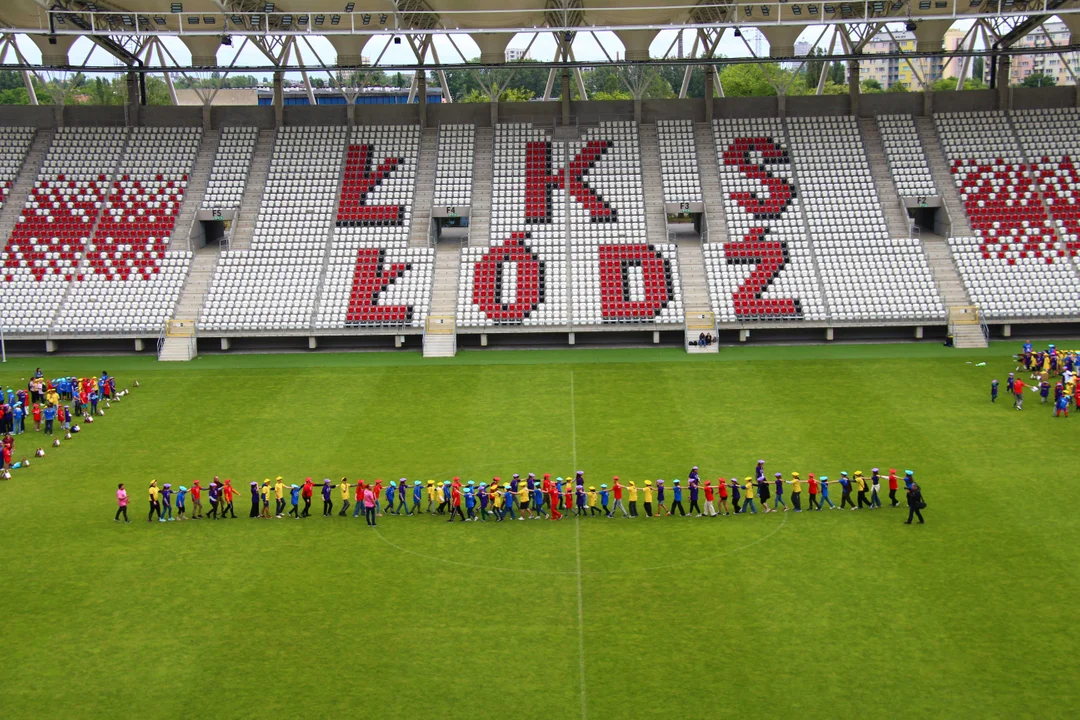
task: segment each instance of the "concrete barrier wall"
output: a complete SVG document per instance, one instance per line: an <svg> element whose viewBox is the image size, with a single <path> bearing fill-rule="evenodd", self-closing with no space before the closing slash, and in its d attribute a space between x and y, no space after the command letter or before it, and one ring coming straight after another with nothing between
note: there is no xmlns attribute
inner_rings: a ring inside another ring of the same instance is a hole
<svg viewBox="0 0 1080 720"><path fill-rule="evenodd" d="M186 127L201 127L203 123L202 106L145 106L140 109L140 125L147 126Z"/></svg>
<svg viewBox="0 0 1080 720"><path fill-rule="evenodd" d="M234 127L238 126L255 127L262 129L271 129L275 127L273 106L213 106L211 110L211 127L215 130L219 130L224 127Z"/></svg>
<svg viewBox="0 0 1080 720"><path fill-rule="evenodd" d="M859 114L868 117L880 114L923 114L926 104L923 92L861 95ZM1044 88L1017 88L1010 90L1014 109L1077 107L1078 91L1072 86ZM930 98L932 112L965 112L997 109L997 92L992 90L934 92ZM562 109L560 101L498 104L498 122L532 122L543 127L561 124ZM698 123L705 120L705 103L703 99L644 100L641 104L641 121L649 123L664 119L690 119ZM491 126L491 107L489 103L428 104L427 108L428 124L470 123L483 127ZM253 126L265 129L274 128L273 106L218 106L211 108L211 126L215 129L228 126ZM714 98L714 118L776 117L780 114L778 97ZM592 125L600 121L633 118L634 101L591 101L571 103L571 124ZM786 116L830 116L850 113L848 95L823 96L792 96L784 99ZM356 124L413 124L419 120L418 104L356 105L354 115ZM126 123L124 106L67 106L62 109L63 125L114 126ZM141 108L140 124L164 126L202 126L202 108L198 106L148 106ZM347 125L347 106L284 106L285 125ZM47 128L56 127L57 109L50 105L32 106L0 106L0 126L31 126Z"/></svg>

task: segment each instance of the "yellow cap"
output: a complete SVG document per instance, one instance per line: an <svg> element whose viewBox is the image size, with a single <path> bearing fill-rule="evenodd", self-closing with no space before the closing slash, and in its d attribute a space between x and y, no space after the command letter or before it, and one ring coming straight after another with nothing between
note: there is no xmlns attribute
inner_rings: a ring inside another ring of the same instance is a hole
<svg viewBox="0 0 1080 720"><path fill-rule="evenodd" d="M798 478L800 477L800 473L798 472L792 472L791 474L793 478Z"/></svg>
<svg viewBox="0 0 1080 720"><path fill-rule="evenodd" d="M646 480L645 483L646 486L651 486L652 484L652 482L648 480Z"/></svg>

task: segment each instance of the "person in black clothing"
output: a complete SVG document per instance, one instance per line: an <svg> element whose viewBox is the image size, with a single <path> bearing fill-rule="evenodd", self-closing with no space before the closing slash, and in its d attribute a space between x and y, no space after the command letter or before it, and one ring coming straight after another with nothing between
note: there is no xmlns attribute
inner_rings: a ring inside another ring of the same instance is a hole
<svg viewBox="0 0 1080 720"><path fill-rule="evenodd" d="M923 524L924 520L921 511L926 505L921 494L921 490L916 482L912 482L907 491L907 498L909 510L909 516L905 524L911 524L914 516L919 517L919 524Z"/></svg>
<svg viewBox="0 0 1080 720"><path fill-rule="evenodd" d="M250 483L251 499L251 507L249 517L252 518L257 518L259 515L259 495L258 484L253 481Z"/></svg>

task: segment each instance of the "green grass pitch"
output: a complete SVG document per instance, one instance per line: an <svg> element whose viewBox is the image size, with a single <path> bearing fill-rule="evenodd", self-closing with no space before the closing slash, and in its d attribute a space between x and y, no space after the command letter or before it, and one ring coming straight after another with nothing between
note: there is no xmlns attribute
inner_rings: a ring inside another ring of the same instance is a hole
<svg viewBox="0 0 1080 720"><path fill-rule="evenodd" d="M744 347L692 358L677 350L466 352L447 362L391 353L205 357L177 366L147 358L58 357L10 360L0 371L4 384L21 383L37 364L49 375L109 372L139 387L82 434L0 485L0 707L5 718L229 717L637 718L642 717L1076 717L1080 709L1080 635L1076 621L1080 535L1074 484L1080 416L1057 420L1030 395L1023 413L989 402L989 380L1005 378L1019 342L968 352L927 345ZM681 477L696 463L707 477L749 474L759 456L774 471L828 474L881 467L914 468L927 496L926 526L905 526L906 510L826 512L712 519L606 520L453 525L431 518L382 518L377 532L357 520L316 516L303 521L247 519L246 484L265 477L486 479L495 474L585 471L589 483ZM241 485L242 519L148 525L144 490L150 478L176 484L217 474ZM132 525L113 524L115 484L123 480L132 494ZM32 432L18 439L17 459L43 444Z"/></svg>

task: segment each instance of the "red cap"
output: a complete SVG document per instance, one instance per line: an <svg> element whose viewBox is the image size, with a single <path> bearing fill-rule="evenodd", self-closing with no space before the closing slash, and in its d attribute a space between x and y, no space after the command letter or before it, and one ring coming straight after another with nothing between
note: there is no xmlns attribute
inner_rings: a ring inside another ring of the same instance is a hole
<svg viewBox="0 0 1080 720"><path fill-rule="evenodd" d="M619 479L619 477L617 476L613 476L613 480L616 481L620 480Z"/></svg>

